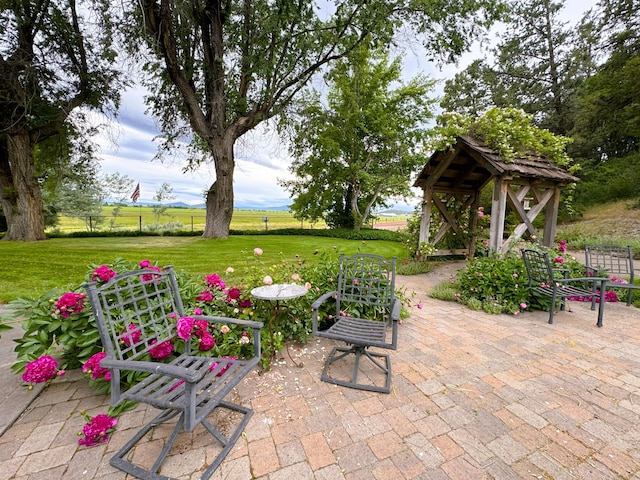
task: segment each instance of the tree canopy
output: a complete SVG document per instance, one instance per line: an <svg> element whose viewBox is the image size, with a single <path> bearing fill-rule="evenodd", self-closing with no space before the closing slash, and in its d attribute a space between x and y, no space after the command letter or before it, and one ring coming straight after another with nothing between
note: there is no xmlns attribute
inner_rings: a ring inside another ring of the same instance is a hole
<svg viewBox="0 0 640 480"><path fill-rule="evenodd" d="M7 220L8 230L4 238L8 240L44 240L43 204L39 173L47 171L45 164L54 165L61 161L60 150L41 149L37 156L41 168L36 167L35 147L55 136L67 137L60 143L68 143L84 130L87 121L79 107L83 106L104 111L117 109L120 87L119 72L114 66L116 54L112 46L112 19L109 13L108 2L97 0L78 2L74 0L54 0L43 2L8 0L0 3L0 130L0 202ZM73 148L66 148L67 154L73 154Z"/></svg>
<svg viewBox="0 0 640 480"><path fill-rule="evenodd" d="M420 154L427 120L432 116L431 110L435 101L428 98L435 82L420 75L405 84L401 82L401 58L389 62L387 51L380 50L374 51L362 46L337 63L325 77L328 88L326 104L319 91L301 98L297 116L287 118L286 126L292 129L292 154L295 158L289 170L297 176L295 180L281 182L293 196L292 210L297 218L314 220L323 219L331 226L361 228L376 207L385 206L390 199L410 196L408 178L425 161Z"/></svg>
<svg viewBox="0 0 640 480"><path fill-rule="evenodd" d="M139 32L143 32L144 43L156 56L145 64L145 81L152 93L149 99L150 110L160 121L168 150L185 141L189 144L187 167L213 161L216 178L207 192L205 237L227 237L233 211L234 145L237 139L267 119L283 114L315 75L362 44L387 45L393 40L396 29L402 26L412 29L424 44L430 57L454 60L503 9L500 0L390 0L324 2L319 5L312 1L294 2L290 0L196 1L144 0L130 4L135 10L130 17L138 20L138 29L134 27L130 36L132 51L140 51Z"/></svg>

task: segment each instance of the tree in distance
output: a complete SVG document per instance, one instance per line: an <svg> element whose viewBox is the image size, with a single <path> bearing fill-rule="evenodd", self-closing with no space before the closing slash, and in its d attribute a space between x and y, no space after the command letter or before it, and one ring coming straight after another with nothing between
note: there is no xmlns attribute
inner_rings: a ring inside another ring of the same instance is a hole
<svg viewBox="0 0 640 480"><path fill-rule="evenodd" d="M322 219L331 227L345 227L360 230L377 207L387 207L391 199L408 198L411 194L409 179L424 162L422 151L426 123L432 116L432 109L435 101L428 96L436 83L420 75L406 83L401 82L401 59L397 58L390 63L385 49L372 50L363 45L341 60L325 76L328 92L325 106L320 92L315 91L300 98L298 114L283 123L283 128L289 129L294 160L290 169L297 179L280 182L291 194L293 199L292 209L296 218L314 221Z"/></svg>

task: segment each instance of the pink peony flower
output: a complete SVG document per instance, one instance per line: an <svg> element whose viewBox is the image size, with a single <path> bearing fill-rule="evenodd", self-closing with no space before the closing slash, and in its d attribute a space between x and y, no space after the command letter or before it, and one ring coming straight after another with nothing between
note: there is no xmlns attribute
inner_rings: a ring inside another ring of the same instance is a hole
<svg viewBox="0 0 640 480"><path fill-rule="evenodd" d="M167 340L151 348L149 352L151 357L156 360L163 360L167 358L172 354L173 350L173 346L171 341ZM154 340L150 343L155 344L158 342Z"/></svg>
<svg viewBox="0 0 640 480"><path fill-rule="evenodd" d="M198 336L202 336L204 334L208 332L209 324L206 320L195 320L194 322L192 334L194 334Z"/></svg>
<svg viewBox="0 0 640 480"><path fill-rule="evenodd" d="M102 282L106 282L117 275L115 271L111 269L106 265L101 265L100 267L96 268L91 276L91 280L94 281L98 280Z"/></svg>
<svg viewBox="0 0 640 480"><path fill-rule="evenodd" d="M254 255L259 256L263 254L263 250L260 248L255 247L253 253L254 251Z"/></svg>
<svg viewBox="0 0 640 480"><path fill-rule="evenodd" d="M129 324L127 328L130 333L126 333L121 337L122 341L126 346L130 346L133 344L137 344L140 340L141 336L141 332L138 326L134 324Z"/></svg>
<svg viewBox="0 0 640 480"><path fill-rule="evenodd" d="M221 376L227 371L236 359L235 357L220 357L226 359L229 361L221 370L216 376L220 377ZM218 366L220 362L215 362L210 366L210 371L211 371L215 370Z"/></svg>
<svg viewBox="0 0 640 480"><path fill-rule="evenodd" d="M48 382L56 376L58 369L58 363L54 358L48 355L42 355L37 359L26 364L25 371L22 376L23 381L31 384Z"/></svg>
<svg viewBox="0 0 640 480"><path fill-rule="evenodd" d="M251 340L250 339L246 331L243 331L242 334L241 338L239 339L239 343L242 344L249 344Z"/></svg>
<svg viewBox="0 0 640 480"><path fill-rule="evenodd" d="M82 433L83 437L78 440L78 444L90 447L108 441L108 434L112 432L117 423L117 419L104 414L99 414L90 418L88 423L84 425Z"/></svg>
<svg viewBox="0 0 640 480"><path fill-rule="evenodd" d="M199 350L202 351L207 351L214 347L215 345L215 339L210 333L206 332L201 335L199 345Z"/></svg>
<svg viewBox="0 0 640 480"><path fill-rule="evenodd" d="M187 341L190 339L194 326L195 321L193 317L181 317L178 321L176 325L177 335L184 340Z"/></svg>
<svg viewBox="0 0 640 480"><path fill-rule="evenodd" d="M248 308L252 307L252 304L250 299L239 299L238 302L238 306L242 308Z"/></svg>
<svg viewBox="0 0 640 480"><path fill-rule="evenodd" d="M300 281L301 279L300 275L296 273L295 273L291 275L291 279L294 281Z"/></svg>
<svg viewBox="0 0 640 480"><path fill-rule="evenodd" d="M266 285L271 285L273 284L273 280L271 276L268 275L263 278L263 283Z"/></svg>
<svg viewBox="0 0 640 480"><path fill-rule="evenodd" d="M142 274L141 278L143 282L149 282L153 280L155 275L151 274ZM152 265L149 265L145 268L148 270L154 271L159 273L162 271L160 267Z"/></svg>
<svg viewBox="0 0 640 480"><path fill-rule="evenodd" d="M148 268L151 264L149 260L146 259L139 262L139 266L142 268Z"/></svg>
<svg viewBox="0 0 640 480"><path fill-rule="evenodd" d="M226 272L228 274L230 274L234 272L234 268L232 267L227 267Z"/></svg>
<svg viewBox="0 0 640 480"><path fill-rule="evenodd" d="M221 333L225 334L229 332L230 330L229 326L228 325L224 325L220 327L220 329Z"/></svg>
<svg viewBox="0 0 640 480"><path fill-rule="evenodd" d="M205 289L207 290L202 291L196 298L197 301L208 302L214 301L213 300L213 292L209 289Z"/></svg>
<svg viewBox="0 0 640 480"><path fill-rule="evenodd" d="M562 257L555 257L554 260L555 263L560 263L560 264L564 262L564 258Z"/></svg>
<svg viewBox="0 0 640 480"><path fill-rule="evenodd" d="M228 289L227 294L227 300L230 301L239 299L239 298L241 294L240 289L236 287L232 287Z"/></svg>
<svg viewBox="0 0 640 480"><path fill-rule="evenodd" d="M211 287L215 287L220 290L224 290L226 287L226 283L222 280L220 276L214 273L205 277L208 285Z"/></svg>
<svg viewBox="0 0 640 480"><path fill-rule="evenodd" d="M63 294L60 298L56 303L56 309L60 314L62 318L67 318L73 313L79 313L83 310L85 305L84 303L86 295L81 293L69 292Z"/></svg>
<svg viewBox="0 0 640 480"><path fill-rule="evenodd" d="M88 359L85 363L82 368L83 373L90 373L93 380L103 377L107 380L110 380L110 371L100 366L100 361L106 357L106 352L98 352Z"/></svg>

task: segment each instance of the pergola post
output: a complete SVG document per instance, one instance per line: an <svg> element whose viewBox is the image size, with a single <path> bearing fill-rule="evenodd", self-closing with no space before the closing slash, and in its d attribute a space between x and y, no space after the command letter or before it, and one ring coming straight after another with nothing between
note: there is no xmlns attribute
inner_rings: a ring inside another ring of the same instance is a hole
<svg viewBox="0 0 640 480"><path fill-rule="evenodd" d="M423 243L423 242L428 243L430 238L430 229L431 211L433 195L433 190L430 186L424 189L422 205L421 219L419 235L419 245Z"/></svg>
<svg viewBox="0 0 640 480"><path fill-rule="evenodd" d="M508 183L501 177L495 176L494 181L490 225L489 251L494 252L500 252L502 247L502 241L504 234L504 228L506 213L507 195Z"/></svg>
<svg viewBox="0 0 640 480"><path fill-rule="evenodd" d="M557 185L553 190L553 193L551 198L546 205L544 229L543 234L543 245L547 247L551 247L554 245L557 221L560 199L560 189Z"/></svg>

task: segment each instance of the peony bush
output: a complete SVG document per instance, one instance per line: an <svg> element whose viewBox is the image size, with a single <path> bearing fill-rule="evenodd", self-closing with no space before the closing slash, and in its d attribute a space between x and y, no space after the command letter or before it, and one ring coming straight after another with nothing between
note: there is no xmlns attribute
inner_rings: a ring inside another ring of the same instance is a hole
<svg viewBox="0 0 640 480"><path fill-rule="evenodd" d="M255 300L250 293L252 288L273 283L297 283L306 287L308 295L287 302L283 313L272 328L263 328L261 342L263 357L260 364L267 369L287 340L305 342L311 332L311 303L323 292L334 289L338 270L337 251L321 253L316 250L312 253L321 257L310 265L298 254L293 262L282 260L270 263L263 260L263 250L257 247L246 255L246 265L230 266L223 273L213 272L200 278L175 271L185 309L185 317L175 318L176 339L158 344L149 351L150 360L163 362L184 351L185 342L191 342L193 354L224 358L229 362L218 374L223 374L233 360L252 354L252 337L238 325L216 325L194 319L198 315L211 315L264 321L273 315L273 303ZM78 287L65 292L52 290L37 298L21 298L7 304L13 312L4 319L21 319L24 334L15 347L17 359L12 368L31 389L34 384L49 382L69 369L81 368L87 380L97 393L108 393L110 386L110 371L102 367L100 362L105 357L98 330L80 281ZM93 418L83 413L87 422L80 434L79 444L89 446L105 442L117 423L116 417L123 411L134 406L129 403L125 403ZM117 259L111 264L91 265L83 281L107 282L118 274L141 268L149 271L146 281L151 281L160 268L148 259L135 263ZM127 345L139 341L142 333L137 325L130 324L121 339ZM145 374L133 373L122 378L124 388L141 380ZM321 317L330 321L331 307L326 305L326 312L321 312ZM244 272L242 276L236 275L237 270ZM410 301L403 297L404 305Z"/></svg>

